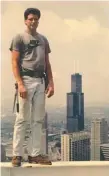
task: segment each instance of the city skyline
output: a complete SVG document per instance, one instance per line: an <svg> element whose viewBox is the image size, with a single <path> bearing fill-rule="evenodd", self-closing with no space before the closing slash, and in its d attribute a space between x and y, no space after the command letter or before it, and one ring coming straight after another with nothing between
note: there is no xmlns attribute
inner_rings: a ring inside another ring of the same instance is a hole
<svg viewBox="0 0 109 176"><path fill-rule="evenodd" d="M23 13L26 7L34 6L40 9L42 14L38 30L41 34L42 33L47 36L47 37L50 42L52 52L50 55L50 59L53 71L55 86L55 94L53 98L47 100L47 105L60 106L64 106L66 103L66 92L70 92L70 83L69 78L74 72L78 72L83 75L83 91L85 94L85 104L92 102L109 103L109 94L107 93L109 89L109 68L108 70L109 60L108 58L109 54L108 46L109 38L109 2L33 2L27 1L29 2L2 2L2 29L1 27L2 33L1 39L2 49L2 65L1 69L2 79L2 89L1 87L2 95L2 104L10 107L13 102L14 92L14 79L12 74L11 65L11 58L9 50L8 50L10 42L13 36L20 31L24 31ZM14 25L13 21L16 21L16 25ZM7 27L9 24L9 29L7 32ZM68 10L66 14L66 5ZM77 66L74 65L76 61ZM10 21L7 20L9 17ZM17 6L17 8L13 7ZM65 60L65 62L62 61Z"/></svg>

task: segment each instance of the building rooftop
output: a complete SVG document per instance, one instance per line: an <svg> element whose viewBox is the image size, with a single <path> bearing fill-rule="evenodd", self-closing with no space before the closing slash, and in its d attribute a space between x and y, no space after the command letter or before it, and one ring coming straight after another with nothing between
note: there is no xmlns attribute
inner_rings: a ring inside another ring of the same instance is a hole
<svg viewBox="0 0 109 176"><path fill-rule="evenodd" d="M101 176L103 175L108 176L109 174L109 161L99 161L101 162L95 161L78 161L80 162L76 161L78 162L53 162L53 164L52 166L48 166L40 165L36 164L22 163L22 166L17 168L14 167L13 168L11 163L5 163L7 162L1 163L0 162L1 170L1 176L20 176L18 175L34 176L38 175L39 176L59 176L65 176L69 175L70 176L75 175L80 176L78 175L85 176L94 176L98 175Z"/></svg>
<svg viewBox="0 0 109 176"><path fill-rule="evenodd" d="M109 147L109 143L105 143L107 144L102 144L99 146L105 147Z"/></svg>

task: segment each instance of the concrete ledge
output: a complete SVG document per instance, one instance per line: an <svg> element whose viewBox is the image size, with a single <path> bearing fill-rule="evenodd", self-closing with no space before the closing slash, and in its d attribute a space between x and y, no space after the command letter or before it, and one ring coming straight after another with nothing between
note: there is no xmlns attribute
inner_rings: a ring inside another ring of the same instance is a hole
<svg viewBox="0 0 109 176"><path fill-rule="evenodd" d="M86 162L88 161L85 161L81 162L53 162L53 164L52 166L42 165L34 164L22 163L22 166L17 168L13 167L12 167L11 163L0 163L1 171L1 176L37 176L73 176L73 175L78 176L101 176L106 175L104 176L109 176L109 161L103 161L98 162L96 161L92 161Z"/></svg>

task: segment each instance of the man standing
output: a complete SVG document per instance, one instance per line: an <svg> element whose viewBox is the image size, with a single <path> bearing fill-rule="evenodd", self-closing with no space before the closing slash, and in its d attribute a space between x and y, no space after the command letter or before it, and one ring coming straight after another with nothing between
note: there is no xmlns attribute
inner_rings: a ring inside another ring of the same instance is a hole
<svg viewBox="0 0 109 176"><path fill-rule="evenodd" d="M24 18L26 29L23 33L16 35L13 39L11 44L10 49L12 53L12 68L14 76L18 85L19 105L19 112L17 112L15 124L14 128L13 141L13 151L12 166L21 166L21 162L23 153L23 146L25 135L26 125L29 121L31 129L31 135L30 135L28 152L29 154L28 159L29 163L52 164L48 157L44 155L41 150L41 145L42 125L45 114L45 92L47 95L47 97L51 97L54 93L54 86L52 74L51 67L49 60L50 49L48 40L43 35L39 34L36 30L38 26L39 20L41 15L39 10L35 8L28 8L24 13ZM44 73L46 69L48 77L48 85L45 90L45 84Z"/></svg>

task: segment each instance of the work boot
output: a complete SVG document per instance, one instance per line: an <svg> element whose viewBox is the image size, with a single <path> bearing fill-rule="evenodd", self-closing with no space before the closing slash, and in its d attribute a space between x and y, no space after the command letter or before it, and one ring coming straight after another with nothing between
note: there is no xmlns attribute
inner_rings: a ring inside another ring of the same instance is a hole
<svg viewBox="0 0 109 176"><path fill-rule="evenodd" d="M15 167L20 167L21 166L21 162L22 158L21 156L13 156L12 161L12 165Z"/></svg>
<svg viewBox="0 0 109 176"><path fill-rule="evenodd" d="M49 159L48 156L44 155L40 155L42 154L39 155L34 157L28 156L28 159L29 163L32 163L46 165L52 165L52 163Z"/></svg>

